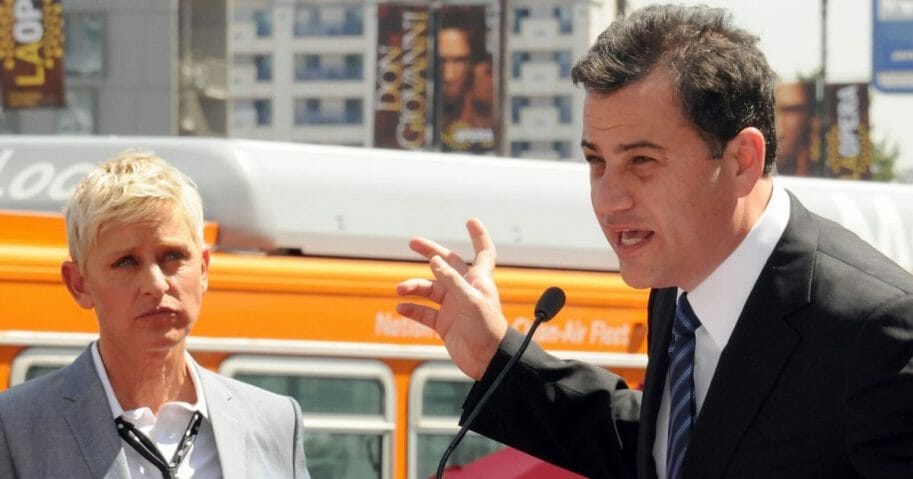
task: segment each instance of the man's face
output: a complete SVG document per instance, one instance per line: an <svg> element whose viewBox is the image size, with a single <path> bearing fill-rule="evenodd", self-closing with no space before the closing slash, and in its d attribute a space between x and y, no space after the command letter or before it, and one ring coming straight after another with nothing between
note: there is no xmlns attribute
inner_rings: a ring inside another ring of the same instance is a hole
<svg viewBox="0 0 913 479"><path fill-rule="evenodd" d="M103 226L97 237L97 244L87 249L82 272L72 263L64 263L64 278L77 301L84 308L94 308L100 326L100 342L103 347L149 352L165 352L183 340L193 327L199 315L203 293L206 289L209 253L203 250L194 242L190 228L179 215L164 213L161 220L128 224L114 223Z"/></svg>
<svg viewBox="0 0 913 479"><path fill-rule="evenodd" d="M590 165L591 197L593 208L604 234L617 254L623 279L633 287L681 287L687 290L693 289L735 248L741 239L735 225L738 219L737 194L727 169L736 168L736 160L713 159L707 145L691 122L687 120L674 94L671 81L664 71L660 70L609 95L588 93L584 105L583 152Z"/></svg>
<svg viewBox="0 0 913 479"><path fill-rule="evenodd" d="M453 102L459 99L466 91L471 71L471 48L466 31L452 28L441 29L438 35L438 52L440 63L440 74L443 96L446 102Z"/></svg>

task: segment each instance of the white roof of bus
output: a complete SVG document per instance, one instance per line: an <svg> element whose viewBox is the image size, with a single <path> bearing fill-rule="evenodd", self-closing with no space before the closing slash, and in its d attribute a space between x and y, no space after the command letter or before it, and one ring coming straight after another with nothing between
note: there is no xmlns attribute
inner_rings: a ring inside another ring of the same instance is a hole
<svg viewBox="0 0 913 479"><path fill-rule="evenodd" d="M71 188L95 164L127 148L152 150L192 177L201 188L207 219L219 223L219 248L270 251L296 248L309 255L419 260L407 247L409 237L420 234L437 240L470 258L472 250L463 224L472 216L482 218L498 246L499 264L598 270L617 270L617 260L603 237L589 207L587 165L575 163L276 142L203 138L132 137L0 136L0 209L61 211ZM779 177L783 184L815 212L844 223L908 269L913 271L913 186L876 183Z"/></svg>

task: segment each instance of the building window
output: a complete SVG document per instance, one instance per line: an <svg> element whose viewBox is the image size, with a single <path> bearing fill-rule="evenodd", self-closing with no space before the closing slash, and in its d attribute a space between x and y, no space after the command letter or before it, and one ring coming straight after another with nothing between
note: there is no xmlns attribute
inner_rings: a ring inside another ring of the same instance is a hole
<svg viewBox="0 0 913 479"><path fill-rule="evenodd" d="M65 53L64 70L67 78L100 78L104 75L106 46L103 16L99 14L78 13L66 14L64 25L65 40L64 44Z"/></svg>
<svg viewBox="0 0 913 479"><path fill-rule="evenodd" d="M256 124L259 126L270 126L272 123L272 104L271 100L265 99L257 99L252 102L256 113Z"/></svg>
<svg viewBox="0 0 913 479"><path fill-rule="evenodd" d="M566 141L562 141L560 142L554 142L552 145L553 150L557 151L562 159L569 159L573 158L573 151L571 143Z"/></svg>
<svg viewBox="0 0 913 479"><path fill-rule="evenodd" d="M522 158L524 152L530 149L530 142L520 141L518 142L511 142L511 151L510 156L516 158Z"/></svg>
<svg viewBox="0 0 913 479"><path fill-rule="evenodd" d="M73 88L66 91L66 105L63 109L56 110L55 127L56 133L65 134L91 134L95 133L96 121L96 91L82 88Z"/></svg>
<svg viewBox="0 0 913 479"><path fill-rule="evenodd" d="M572 32L573 20L571 7L564 5L566 6L559 6L554 8L553 15L559 22L560 32L563 34L568 34Z"/></svg>
<svg viewBox="0 0 913 479"><path fill-rule="evenodd" d="M258 82L267 82L272 80L273 64L271 55L254 55L254 62L256 69L256 77Z"/></svg>
<svg viewBox="0 0 913 479"><path fill-rule="evenodd" d="M273 19L272 10L268 9L255 9L253 12L253 17L256 27L256 32L258 37L270 37L273 33Z"/></svg>
<svg viewBox="0 0 913 479"><path fill-rule="evenodd" d="M530 8L515 8L514 13L513 30L514 34L520 34L520 27L523 19L530 16Z"/></svg>
<svg viewBox="0 0 913 479"><path fill-rule="evenodd" d="M345 123L350 124L361 124L363 117L363 103L361 98L354 98L352 99L346 99L344 108L345 114Z"/></svg>
<svg viewBox="0 0 913 479"><path fill-rule="evenodd" d="M513 124L518 124L520 121L520 111L524 108L530 105L530 98L521 96L516 96L511 98L511 120Z"/></svg>
<svg viewBox="0 0 913 479"><path fill-rule="evenodd" d="M570 73L572 60L571 51L559 51L553 53L554 61L559 64L561 78L570 78Z"/></svg>
<svg viewBox="0 0 913 479"><path fill-rule="evenodd" d="M559 110L559 119L560 123L567 124L571 123L572 100L570 96L559 96L554 98L554 104Z"/></svg>
<svg viewBox="0 0 913 479"><path fill-rule="evenodd" d="M556 142L536 142L520 141L511 143L511 156L518 158L545 159L550 160L573 159L573 148L571 142L554 141Z"/></svg>
<svg viewBox="0 0 913 479"><path fill-rule="evenodd" d="M392 470L390 441L394 427L394 411L395 401L392 372L381 362L370 360L338 360L235 356L222 363L219 372L279 394L294 397L301 406L305 431L305 445L309 472L314 478L368 479L388 477Z"/></svg>
<svg viewBox="0 0 913 479"><path fill-rule="evenodd" d="M364 31L364 15L362 6L333 6L329 5L315 6L298 5L295 12L294 33L297 37L312 36L361 36Z"/></svg>
<svg viewBox="0 0 913 479"><path fill-rule="evenodd" d="M522 65L530 61L531 57L530 53L526 52L512 52L511 64L512 78L517 79L520 77Z"/></svg>
<svg viewBox="0 0 913 479"><path fill-rule="evenodd" d="M359 54L339 55L329 55L299 54L294 57L294 72L296 81L325 80L361 80L363 76L363 56Z"/></svg>
<svg viewBox="0 0 913 479"><path fill-rule="evenodd" d="M346 125L361 124L363 119L363 103L361 98L337 99L300 98L295 100L294 111L294 125Z"/></svg>

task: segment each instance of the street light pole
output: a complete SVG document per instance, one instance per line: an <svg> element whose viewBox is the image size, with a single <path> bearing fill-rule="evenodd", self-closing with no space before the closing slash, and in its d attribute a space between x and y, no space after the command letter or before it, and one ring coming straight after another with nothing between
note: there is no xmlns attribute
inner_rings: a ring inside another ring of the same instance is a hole
<svg viewBox="0 0 913 479"><path fill-rule="evenodd" d="M816 85L816 95L818 109L819 129L819 163L818 176L825 177L828 171L827 164L828 155L827 140L827 133L830 126L828 96L826 90L827 68L827 0L821 0L821 63L820 72L817 78Z"/></svg>

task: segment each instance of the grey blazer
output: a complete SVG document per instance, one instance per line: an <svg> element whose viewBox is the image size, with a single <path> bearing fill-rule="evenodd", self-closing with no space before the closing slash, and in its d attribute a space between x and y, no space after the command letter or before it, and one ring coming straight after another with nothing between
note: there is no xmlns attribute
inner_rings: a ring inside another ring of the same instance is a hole
<svg viewBox="0 0 913 479"><path fill-rule="evenodd" d="M94 368L91 351L87 348L72 364L58 371L14 387L0 395L0 478L81 478L130 479L126 457L114 423L104 389ZM306 469L300 408L294 399L269 392L214 373L193 364L200 379L213 429L223 474L226 479L254 477L297 478L310 479Z"/></svg>

